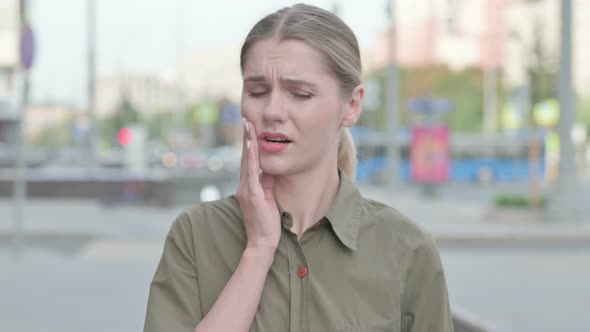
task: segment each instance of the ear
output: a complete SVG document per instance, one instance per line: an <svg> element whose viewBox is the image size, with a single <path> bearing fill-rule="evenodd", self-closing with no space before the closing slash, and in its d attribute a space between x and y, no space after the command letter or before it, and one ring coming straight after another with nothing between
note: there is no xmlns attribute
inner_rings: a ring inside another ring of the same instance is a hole
<svg viewBox="0 0 590 332"><path fill-rule="evenodd" d="M342 126L347 127L352 127L357 123L360 118L362 111L362 102L364 95L364 88L362 85L358 85L352 92L348 100L344 106L345 110L344 115L342 121Z"/></svg>

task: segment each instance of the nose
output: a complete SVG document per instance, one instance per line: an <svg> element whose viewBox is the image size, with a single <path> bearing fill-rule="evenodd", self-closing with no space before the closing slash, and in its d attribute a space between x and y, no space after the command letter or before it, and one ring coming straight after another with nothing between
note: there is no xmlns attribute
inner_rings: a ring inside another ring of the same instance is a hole
<svg viewBox="0 0 590 332"><path fill-rule="evenodd" d="M262 117L264 121L272 123L273 122L283 122L286 120L287 114L280 91L274 90L270 92L270 95L268 101L264 106L262 112Z"/></svg>

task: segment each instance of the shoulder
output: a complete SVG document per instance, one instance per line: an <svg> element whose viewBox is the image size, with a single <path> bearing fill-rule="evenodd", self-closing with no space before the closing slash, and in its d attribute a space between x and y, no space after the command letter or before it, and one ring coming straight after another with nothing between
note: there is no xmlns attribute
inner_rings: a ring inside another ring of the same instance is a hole
<svg viewBox="0 0 590 332"><path fill-rule="evenodd" d="M361 201L362 211L362 223L368 226L374 225L379 229L386 232L392 236L395 243L403 246L405 250L413 251L419 248L425 248L436 251L436 244L432 235L421 226L394 208L381 202L362 197Z"/></svg>
<svg viewBox="0 0 590 332"><path fill-rule="evenodd" d="M211 223L216 224L229 222L241 219L241 213L238 201L234 194L225 198L213 201L198 203L182 211L173 224L180 224L184 227L199 228Z"/></svg>
<svg viewBox="0 0 590 332"><path fill-rule="evenodd" d="M243 225L240 207L235 194L219 200L196 204L180 213L171 226L171 234L175 234L182 233L186 235L191 233L193 238L201 238L212 234L219 235L223 233L229 232L238 234L243 232Z"/></svg>
<svg viewBox="0 0 590 332"><path fill-rule="evenodd" d="M201 223L206 221L203 219L213 219L234 218L241 215L239 204L234 194L222 199L196 204L189 208L183 212L190 221L192 223Z"/></svg>
<svg viewBox="0 0 590 332"><path fill-rule="evenodd" d="M419 274L442 273L442 266L438 247L433 236L421 226L404 215L394 208L380 202L363 198L362 203L364 207L364 217L361 222L369 229L373 229L373 233L377 232L380 234L372 236L380 239L381 233L386 234L388 240L383 245L401 264L406 272L415 271Z"/></svg>

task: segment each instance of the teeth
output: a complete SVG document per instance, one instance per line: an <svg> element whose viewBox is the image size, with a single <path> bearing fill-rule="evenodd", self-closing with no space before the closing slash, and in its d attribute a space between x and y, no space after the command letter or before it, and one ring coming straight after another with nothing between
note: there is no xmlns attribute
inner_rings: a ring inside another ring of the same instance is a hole
<svg viewBox="0 0 590 332"><path fill-rule="evenodd" d="M266 138L267 141L274 142L278 142L280 143L287 142L287 140L282 139Z"/></svg>

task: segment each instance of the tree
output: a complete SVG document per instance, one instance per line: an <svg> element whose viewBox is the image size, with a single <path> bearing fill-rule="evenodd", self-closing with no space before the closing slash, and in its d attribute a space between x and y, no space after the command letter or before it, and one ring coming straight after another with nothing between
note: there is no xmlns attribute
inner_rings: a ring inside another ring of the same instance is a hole
<svg viewBox="0 0 590 332"><path fill-rule="evenodd" d="M590 131L590 97L585 97L587 98L581 98L577 104L577 121L585 125L586 128L589 133Z"/></svg>
<svg viewBox="0 0 590 332"><path fill-rule="evenodd" d="M163 110L148 118L145 122L148 131L148 135L150 139L157 140L163 142L167 142L170 134L174 128L176 119L176 118L173 112Z"/></svg>
<svg viewBox="0 0 590 332"><path fill-rule="evenodd" d="M100 127L103 140L111 147L116 141L119 130L131 124L139 123L141 119L141 116L132 103L125 95L116 109L115 113L103 120Z"/></svg>
<svg viewBox="0 0 590 332"><path fill-rule="evenodd" d="M32 139L32 144L38 146L45 147L53 149L59 149L69 145L73 144L72 132L74 127L74 120L72 117L68 117L65 121L45 128L40 132L40 134Z"/></svg>
<svg viewBox="0 0 590 332"><path fill-rule="evenodd" d="M400 126L411 126L411 121L407 107L408 102L414 98L430 97L450 99L456 108L444 117L454 131L479 131L482 123L482 102L483 98L482 81L482 73L480 69L474 68L466 69L460 72L454 72L447 67L443 65L420 68L404 68L400 70ZM385 110L382 102L381 107L373 112L365 112L359 124L378 129L383 129L385 124ZM382 85L380 98L385 101L385 73L383 69L368 75Z"/></svg>
<svg viewBox="0 0 590 332"><path fill-rule="evenodd" d="M533 22L534 26L532 44L528 52L525 53L530 61L524 61L527 65L526 69L531 91L531 104L534 105L541 101L557 97L557 89L556 85L557 73L557 58L556 54L551 54L543 43L543 37L546 32L540 18L536 18ZM532 114L530 111L529 121L533 125Z"/></svg>

